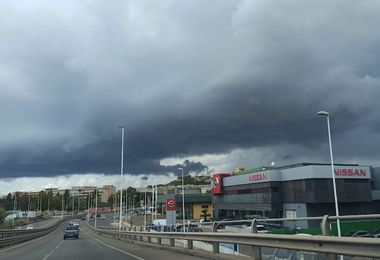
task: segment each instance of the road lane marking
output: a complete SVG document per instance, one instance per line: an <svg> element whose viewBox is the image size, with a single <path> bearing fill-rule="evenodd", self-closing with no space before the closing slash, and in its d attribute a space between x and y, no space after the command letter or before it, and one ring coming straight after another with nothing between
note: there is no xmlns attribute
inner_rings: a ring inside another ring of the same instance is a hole
<svg viewBox="0 0 380 260"><path fill-rule="evenodd" d="M127 252L120 249L119 249L107 244L91 235L83 229L83 230L86 234L87 235L91 238L102 244L103 244L103 245L120 252L132 257L133 257L139 260L146 260L142 258Z"/></svg>
<svg viewBox="0 0 380 260"><path fill-rule="evenodd" d="M46 260L47 259L55 252L55 249L51 250L42 260ZM59 242L59 243L55 248L57 249L61 246L64 241L63 240Z"/></svg>
<svg viewBox="0 0 380 260"><path fill-rule="evenodd" d="M53 250L48 253L42 260L46 260L49 256L55 252L54 248Z"/></svg>
<svg viewBox="0 0 380 260"><path fill-rule="evenodd" d="M61 246L64 241L63 239L56 247L56 249L57 249Z"/></svg>

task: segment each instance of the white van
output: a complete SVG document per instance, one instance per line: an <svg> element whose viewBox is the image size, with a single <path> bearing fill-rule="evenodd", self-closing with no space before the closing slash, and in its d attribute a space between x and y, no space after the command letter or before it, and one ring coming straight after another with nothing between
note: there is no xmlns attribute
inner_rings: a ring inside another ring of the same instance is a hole
<svg viewBox="0 0 380 260"><path fill-rule="evenodd" d="M153 220L152 224L156 226L166 226L166 219L155 219L157 220Z"/></svg>

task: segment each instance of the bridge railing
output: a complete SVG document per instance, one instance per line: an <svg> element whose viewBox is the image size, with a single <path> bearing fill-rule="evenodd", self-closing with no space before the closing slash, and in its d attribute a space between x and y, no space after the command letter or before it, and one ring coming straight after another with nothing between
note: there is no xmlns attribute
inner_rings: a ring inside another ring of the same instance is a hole
<svg viewBox="0 0 380 260"><path fill-rule="evenodd" d="M338 237L331 236L330 222L338 219L338 217L323 216L322 217L284 219L255 219L251 220L251 233L230 233L222 232L216 228L221 224L241 223L243 221L223 221L204 223L211 227L209 232L150 232L141 227L128 228L124 228L120 231L116 229L96 229L90 226L94 231L117 238L129 239L147 243L153 243L153 238L157 244L161 246L164 239L168 242L168 247L174 247L177 241L184 241L185 245L189 249L193 249L194 241L206 242L212 246L212 252L216 254L219 253L219 246L221 243L242 245L251 247L252 256L256 259L262 259L262 248L277 248L293 250L300 252L312 252L324 255L323 259L336 259L338 255L342 255L358 257L380 257L380 238L374 238ZM256 224L262 222L277 222L283 220L290 221L305 220L321 220L322 236L281 235L257 233ZM380 214L375 215L366 215L344 216L339 217L339 219L345 220L372 219L380 219Z"/></svg>

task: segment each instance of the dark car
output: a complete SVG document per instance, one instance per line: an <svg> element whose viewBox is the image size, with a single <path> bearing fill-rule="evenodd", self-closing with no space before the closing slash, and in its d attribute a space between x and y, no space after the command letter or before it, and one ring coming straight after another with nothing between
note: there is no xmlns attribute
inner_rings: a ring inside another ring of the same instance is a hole
<svg viewBox="0 0 380 260"><path fill-rule="evenodd" d="M378 229L377 229L373 232L372 233L373 237L376 238L380 238L380 228Z"/></svg>
<svg viewBox="0 0 380 260"><path fill-rule="evenodd" d="M65 228L63 239L69 238L73 238L78 239L79 237L79 227L75 226L69 226Z"/></svg>
<svg viewBox="0 0 380 260"><path fill-rule="evenodd" d="M185 232L202 232L202 230L196 225L189 224L185 225ZM176 231L177 232L183 232L183 225L178 225L177 224L175 232Z"/></svg>
<svg viewBox="0 0 380 260"><path fill-rule="evenodd" d="M349 236L354 237L374 237L370 232L363 230L359 231L351 231L349 234Z"/></svg>

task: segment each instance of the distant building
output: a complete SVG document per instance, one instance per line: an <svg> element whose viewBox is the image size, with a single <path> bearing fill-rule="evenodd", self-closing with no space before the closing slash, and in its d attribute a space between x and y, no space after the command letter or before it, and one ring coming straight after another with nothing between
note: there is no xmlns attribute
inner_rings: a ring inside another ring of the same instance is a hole
<svg viewBox="0 0 380 260"><path fill-rule="evenodd" d="M83 198L88 197L90 193L94 193L96 191L97 187L93 186L76 186L71 188L70 193L75 196L78 196ZM105 203L107 202L109 197L116 193L116 187L113 185L106 185L98 189L98 192L100 201Z"/></svg>
<svg viewBox="0 0 380 260"><path fill-rule="evenodd" d="M185 194L195 194L210 193L211 191L212 190L210 185L184 185ZM159 189L158 193L161 194L182 194L182 185L178 185L176 186L172 185L170 186L160 186Z"/></svg>
<svg viewBox="0 0 380 260"><path fill-rule="evenodd" d="M207 209L207 213L210 214L209 217L213 218L212 198L212 194L208 193L188 194L185 192L185 219L194 219L199 220L201 219L202 211L203 210ZM164 195L158 195L158 208L163 211L165 211L166 199L175 198L176 200L177 221L182 219L182 214L183 210L182 203L182 194L168 194Z"/></svg>
<svg viewBox="0 0 380 260"><path fill-rule="evenodd" d="M52 192L53 196L57 196L56 195L58 192L58 188L46 188L42 190L47 193L50 192Z"/></svg>
<svg viewBox="0 0 380 260"><path fill-rule="evenodd" d="M113 185L106 185L101 188L98 189L99 195L100 193L100 198L101 202L107 203L106 202L108 201L109 197L116 193L116 187Z"/></svg>

